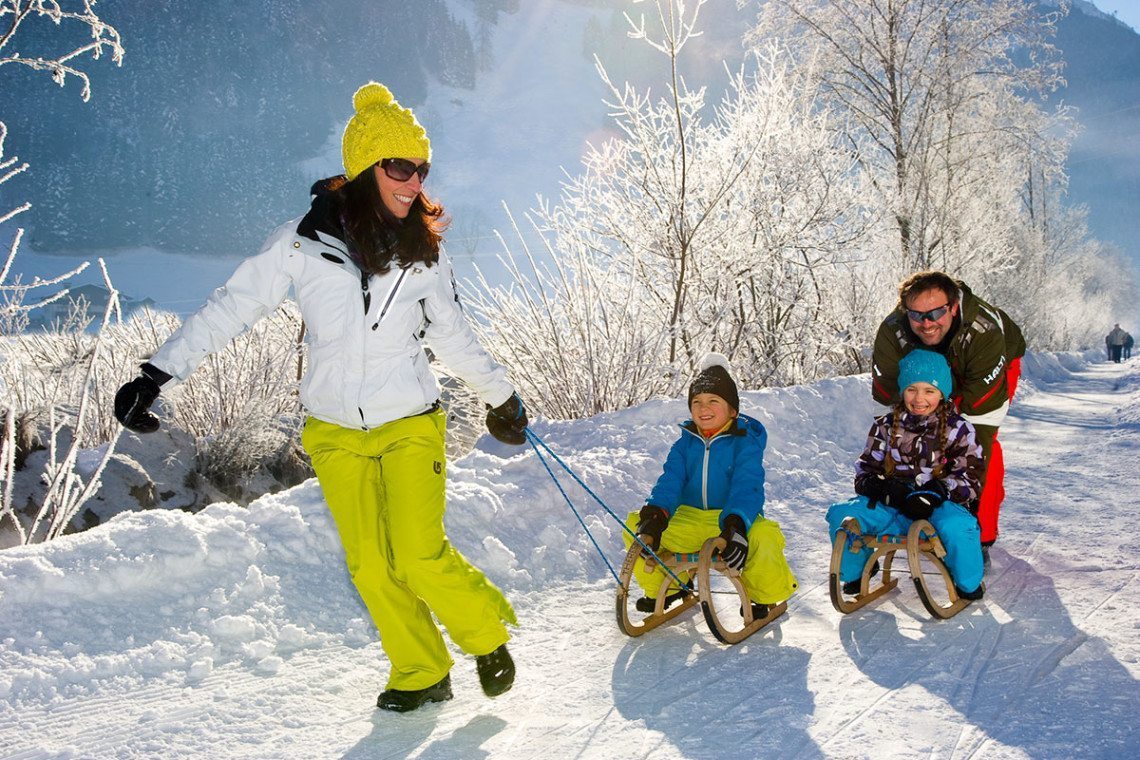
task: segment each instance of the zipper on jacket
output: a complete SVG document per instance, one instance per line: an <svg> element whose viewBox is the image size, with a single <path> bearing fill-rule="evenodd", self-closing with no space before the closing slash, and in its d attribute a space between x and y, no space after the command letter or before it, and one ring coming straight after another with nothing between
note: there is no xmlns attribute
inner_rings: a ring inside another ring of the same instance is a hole
<svg viewBox="0 0 1140 760"><path fill-rule="evenodd" d="M373 331L377 330L380 324L396 297L407 274L407 269L401 269L400 274L390 291L379 313L375 323L371 326Z"/></svg>
<svg viewBox="0 0 1140 760"><path fill-rule="evenodd" d="M361 284L363 296L364 312L367 315L370 306L371 296L369 289L369 275L366 271L361 271Z"/></svg>
<svg viewBox="0 0 1140 760"><path fill-rule="evenodd" d="M712 442L715 438L704 440L705 446L705 451L702 468L702 509L709 510L707 487L708 483L708 474Z"/></svg>
<svg viewBox="0 0 1140 760"><path fill-rule="evenodd" d="M701 482L702 500L702 509L709 510L708 495L708 479L711 447L716 440L726 437L724 432L716 434L712 438L706 439L699 433L688 430L686 431L698 437L704 445L705 449L702 466Z"/></svg>

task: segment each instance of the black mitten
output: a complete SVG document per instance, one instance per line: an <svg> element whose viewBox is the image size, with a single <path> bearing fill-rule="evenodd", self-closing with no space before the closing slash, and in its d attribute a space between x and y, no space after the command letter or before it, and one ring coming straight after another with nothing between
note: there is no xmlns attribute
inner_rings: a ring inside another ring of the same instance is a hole
<svg viewBox="0 0 1140 760"><path fill-rule="evenodd" d="M856 480L855 487L856 493L864 496L873 502L878 501L882 501L886 493L886 488L888 481L885 475L877 474L876 475L863 477Z"/></svg>
<svg viewBox="0 0 1140 760"><path fill-rule="evenodd" d="M488 405L488 410L486 418L486 425L491 435L501 442L514 445L520 445L526 442L525 431L528 425L528 420L523 402L516 392L509 399L499 406L492 408Z"/></svg>
<svg viewBox="0 0 1140 760"><path fill-rule="evenodd" d="M160 425L158 418L148 411L150 407L160 394L160 386L171 379L170 375L148 363L142 365L140 375L124 385L117 391L114 401L114 411L116 419L128 429L140 433L149 433L157 431Z"/></svg>
<svg viewBox="0 0 1140 760"><path fill-rule="evenodd" d="M641 507L636 533L654 550L660 549L661 537L669 521L669 514L664 508L650 504Z"/></svg>
<svg viewBox="0 0 1140 760"><path fill-rule="evenodd" d="M720 537L726 541L726 547L720 551L720 557L729 568L739 571L743 568L748 552L748 543L743 520L739 515L732 514L725 517L724 524Z"/></svg>
<svg viewBox="0 0 1140 760"><path fill-rule="evenodd" d="M947 499L947 491L940 481L933 481L914 488L899 509L902 514L912 520L927 519L932 515L933 511Z"/></svg>
<svg viewBox="0 0 1140 760"><path fill-rule="evenodd" d="M906 501L914 487L913 481L901 479L893 478L887 480L884 486L883 494L880 499L881 503L901 511Z"/></svg>

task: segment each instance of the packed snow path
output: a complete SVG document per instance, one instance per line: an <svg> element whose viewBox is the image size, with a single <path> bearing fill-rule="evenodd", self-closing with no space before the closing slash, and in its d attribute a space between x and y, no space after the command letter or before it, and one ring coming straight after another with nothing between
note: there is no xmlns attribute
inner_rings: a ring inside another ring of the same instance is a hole
<svg viewBox="0 0 1140 760"><path fill-rule="evenodd" d="M1026 379L1002 436L1008 462L1007 498L985 599L949 621L934 621L924 610L903 570L898 590L848 617L833 611L825 584L829 554L823 515L828 504L849 495L852 464L875 412L862 377L743 395L744 408L770 428L768 515L782 523L801 588L784 618L735 648L716 643L697 612L635 640L620 635L613 618L614 583L532 452L489 443L451 467L450 529L455 543L509 593L522 621L511 645L520 673L514 690L493 701L481 696L472 659L455 651L454 701L398 716L372 709L388 668L341 564L337 541L314 483L260 500L248 509L219 504L195 516L165 512L124 515L104 526L50 545L0 552L0 758L204 757L499 758L915 757L968 758L1140 757L1140 592L1137 588L1137 464L1140 451L1140 359L1121 366L1046 355L1026 359ZM655 476L685 408L681 402L655 402L581 423L537 423L536 430L617 510L636 507ZM569 490L614 563L620 562L619 534L586 495Z"/></svg>

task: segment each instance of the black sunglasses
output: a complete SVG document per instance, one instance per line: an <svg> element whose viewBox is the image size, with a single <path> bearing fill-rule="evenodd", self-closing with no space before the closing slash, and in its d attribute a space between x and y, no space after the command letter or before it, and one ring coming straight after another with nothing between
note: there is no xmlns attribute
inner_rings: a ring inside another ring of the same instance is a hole
<svg viewBox="0 0 1140 760"><path fill-rule="evenodd" d="M951 304L949 304L924 312L907 309L906 312L909 319L914 322L919 323L927 321L937 321L949 311Z"/></svg>
<svg viewBox="0 0 1140 760"><path fill-rule="evenodd" d="M409 180L414 174L418 174L421 183L425 182L431 166L429 162L418 165L409 160L401 158L387 158L380 161L380 167L389 178L401 182Z"/></svg>

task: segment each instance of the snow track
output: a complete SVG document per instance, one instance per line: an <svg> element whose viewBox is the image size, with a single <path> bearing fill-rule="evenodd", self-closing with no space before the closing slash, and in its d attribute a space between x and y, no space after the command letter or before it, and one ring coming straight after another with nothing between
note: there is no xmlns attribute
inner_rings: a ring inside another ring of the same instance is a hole
<svg viewBox="0 0 1140 760"><path fill-rule="evenodd" d="M1058 357L1028 357L1026 378L1002 435L1009 471L1000 542L993 548L986 598L947 622L927 615L902 564L898 590L847 617L832 610L825 583L830 552L823 515L828 504L848 495L850 468L871 419L864 378L745 395L744 402L770 427L768 515L782 523L801 588L782 619L734 648L716 643L698 610L635 640L622 636L613 617L614 583L532 455L486 446L457 464L449 524L456 543L506 589L522 621L511 646L520 673L513 691L491 701L481 695L472 658L454 650L453 700L403 716L372 709L388 667L345 574L317 489L307 485L263 500L247 511L222 505L195 516L131 515L53 546L0 552L0 758L342 757L347 758L705 758L714 756L801 758L1140 758L1140 567L1132 544L1140 514L1135 478L1140 444L1140 362L1063 369ZM538 423L538 430L620 512L641 499L674 432L681 403L655 403L582 423ZM616 439L624 425L625 452L607 457L597 441ZM604 526L597 537L620 559L618 532Z"/></svg>

